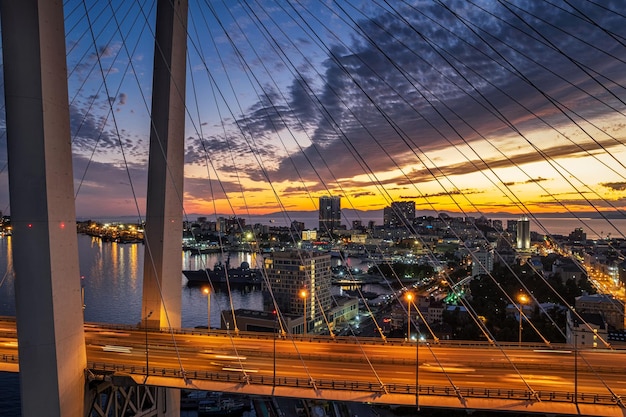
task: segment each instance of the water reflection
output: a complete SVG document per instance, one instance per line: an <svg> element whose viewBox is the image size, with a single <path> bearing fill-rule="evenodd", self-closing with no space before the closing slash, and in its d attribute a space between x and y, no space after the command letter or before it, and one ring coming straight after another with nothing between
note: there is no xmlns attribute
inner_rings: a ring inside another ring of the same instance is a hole
<svg viewBox="0 0 626 417"><path fill-rule="evenodd" d="M79 265L81 277L84 284L85 308L85 320L91 322L122 324L137 324L141 317L141 299L144 257L144 248L142 244L123 244L107 242L84 235L78 235ZM230 309L232 299L232 308L261 310L263 306L262 295L260 289L244 288L231 288L215 287L211 295L211 327L219 327L221 311ZM201 288L189 288L185 286L186 281L181 271L182 301L182 327L207 326L207 299ZM14 278L11 259L11 237L0 237L0 271L5 271L0 285L0 315L15 315L14 297ZM240 252L227 254L215 253L192 255L188 252L183 252L181 258L182 269L196 270L214 266L218 262L226 263L227 258L233 268L245 261L252 266L262 264L261 258L249 253ZM366 284L360 289L364 292L380 294L391 293L393 289L377 284ZM365 269L368 264L357 258L347 258L346 263L349 267ZM332 286L332 295L344 295L346 290L354 290L354 288ZM33 262L37 262L37 254L33 254Z"/></svg>
<svg viewBox="0 0 626 417"><path fill-rule="evenodd" d="M262 256L255 254L257 253L241 252L229 252L223 253L219 252L200 254L194 254L188 250L187 252L183 252L183 269L196 270L209 268L213 269L216 264L219 263L225 264L226 262L230 262L230 267L235 268L240 266L242 262L247 262L251 268L261 268L263 264Z"/></svg>
<svg viewBox="0 0 626 417"><path fill-rule="evenodd" d="M135 324L140 321L144 252L143 244L122 244L102 241L85 235L78 235L79 264L80 272L85 289L85 320L91 322L123 324ZM240 289L233 289L229 296L228 291L217 289L211 299L211 323L213 327L219 327L221 310L230 308L230 297L234 308L262 309L262 296L259 290L246 292ZM207 298L199 288L186 288L185 279L181 272L182 300L182 327L207 326ZM0 286L0 315L15 315L14 282L11 259L11 237L0 237L0 271L5 271ZM208 266L212 268L216 261L222 260L219 254L191 256L187 253L182 256L182 269L197 269ZM238 265L244 260L252 265L255 259L249 254L231 254L231 263ZM37 254L33 254L33 262L37 261Z"/></svg>

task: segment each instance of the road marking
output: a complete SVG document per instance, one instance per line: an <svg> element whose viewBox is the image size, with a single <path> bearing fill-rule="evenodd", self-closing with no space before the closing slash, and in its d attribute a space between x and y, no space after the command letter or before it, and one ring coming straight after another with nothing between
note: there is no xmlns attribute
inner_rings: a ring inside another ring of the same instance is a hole
<svg viewBox="0 0 626 417"><path fill-rule="evenodd" d="M131 353L132 349L133 348L122 346L108 345L104 345L102 349L107 352L127 353Z"/></svg>

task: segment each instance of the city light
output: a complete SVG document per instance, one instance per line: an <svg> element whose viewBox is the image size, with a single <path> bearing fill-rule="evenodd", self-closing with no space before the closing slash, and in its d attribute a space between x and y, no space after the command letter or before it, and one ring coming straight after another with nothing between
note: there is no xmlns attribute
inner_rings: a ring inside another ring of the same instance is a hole
<svg viewBox="0 0 626 417"><path fill-rule="evenodd" d="M524 293L520 293L517 298L519 305L519 334L518 343L521 347L522 339L522 324L523 310L523 306L527 304L530 300L528 296Z"/></svg>
<svg viewBox="0 0 626 417"><path fill-rule="evenodd" d="M307 312L306 303L308 295L308 292L304 289L300 291L300 296L303 300L303 334L306 335L307 331Z"/></svg>
<svg viewBox="0 0 626 417"><path fill-rule="evenodd" d="M410 340L410 334L411 318L411 314L410 312L411 308L411 304L413 300L414 296L411 292L407 292L407 293L405 297L407 301L407 340Z"/></svg>
<svg viewBox="0 0 626 417"><path fill-rule="evenodd" d="M203 293L207 296L207 317L208 326L207 328L210 333L211 327L211 293L209 288L208 287L204 287L203 289Z"/></svg>

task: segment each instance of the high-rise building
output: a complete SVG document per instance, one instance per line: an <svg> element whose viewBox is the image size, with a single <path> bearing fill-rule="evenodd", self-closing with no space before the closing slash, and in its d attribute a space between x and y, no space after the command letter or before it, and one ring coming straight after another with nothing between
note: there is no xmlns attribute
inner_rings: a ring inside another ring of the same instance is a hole
<svg viewBox="0 0 626 417"><path fill-rule="evenodd" d="M512 220L508 219L506 223L507 224L506 231L511 234L512 234L516 233L517 227L517 222L516 220Z"/></svg>
<svg viewBox="0 0 626 417"><path fill-rule="evenodd" d="M415 201L407 201L405 202L392 202L390 206L384 208L383 217L384 215L384 226L391 228L408 227L412 226L415 216Z"/></svg>
<svg viewBox="0 0 626 417"><path fill-rule="evenodd" d="M579 313L596 313L601 315L610 328L618 330L623 330L625 321L625 307L624 302L610 294L586 294L575 298L575 311Z"/></svg>
<svg viewBox="0 0 626 417"><path fill-rule="evenodd" d="M518 250L530 250L530 221L526 216L522 216L517 222L517 229L516 246Z"/></svg>
<svg viewBox="0 0 626 417"><path fill-rule="evenodd" d="M586 233L584 232L582 228L575 228L574 231L570 232L569 237L569 241L573 243L582 243L586 241Z"/></svg>
<svg viewBox="0 0 626 417"><path fill-rule="evenodd" d="M313 241L317 239L317 231L315 230L303 230L301 233L301 240Z"/></svg>
<svg viewBox="0 0 626 417"><path fill-rule="evenodd" d="M472 276L477 276L481 274L487 274L493 271L494 257L494 251L492 248L488 248L484 247L472 253Z"/></svg>
<svg viewBox="0 0 626 417"><path fill-rule="evenodd" d="M319 198L319 231L324 234L330 234L334 230L339 228L341 224L341 198L338 196L324 196Z"/></svg>
<svg viewBox="0 0 626 417"><path fill-rule="evenodd" d="M324 316L322 312L329 312L331 307L331 254L312 251L293 250L282 252L273 252L270 257L265 259L265 270L267 274L267 283L263 282L263 289L266 296L264 303L267 307L273 306L274 300L282 313L298 316L306 315L306 332L313 331L319 328L325 328Z"/></svg>

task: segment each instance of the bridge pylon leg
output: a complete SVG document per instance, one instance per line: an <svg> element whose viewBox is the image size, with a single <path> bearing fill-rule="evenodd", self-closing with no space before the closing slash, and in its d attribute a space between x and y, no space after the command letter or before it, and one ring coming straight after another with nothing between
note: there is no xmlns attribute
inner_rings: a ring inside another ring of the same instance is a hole
<svg viewBox="0 0 626 417"><path fill-rule="evenodd" d="M15 300L20 370L22 417L81 417L84 413L84 372L86 361L75 210L63 6L63 0L0 1L6 117L10 204L13 231L12 256L15 275Z"/></svg>
<svg viewBox="0 0 626 417"><path fill-rule="evenodd" d="M186 53L188 0L157 0L152 106L151 115L147 200L146 205L145 246L141 323L147 328L177 328L181 326L181 306L182 300L181 277L181 264L183 205L185 98L186 78ZM158 416L180 416L180 392L176 390L165 390L162 397L162 407L158 407Z"/></svg>

